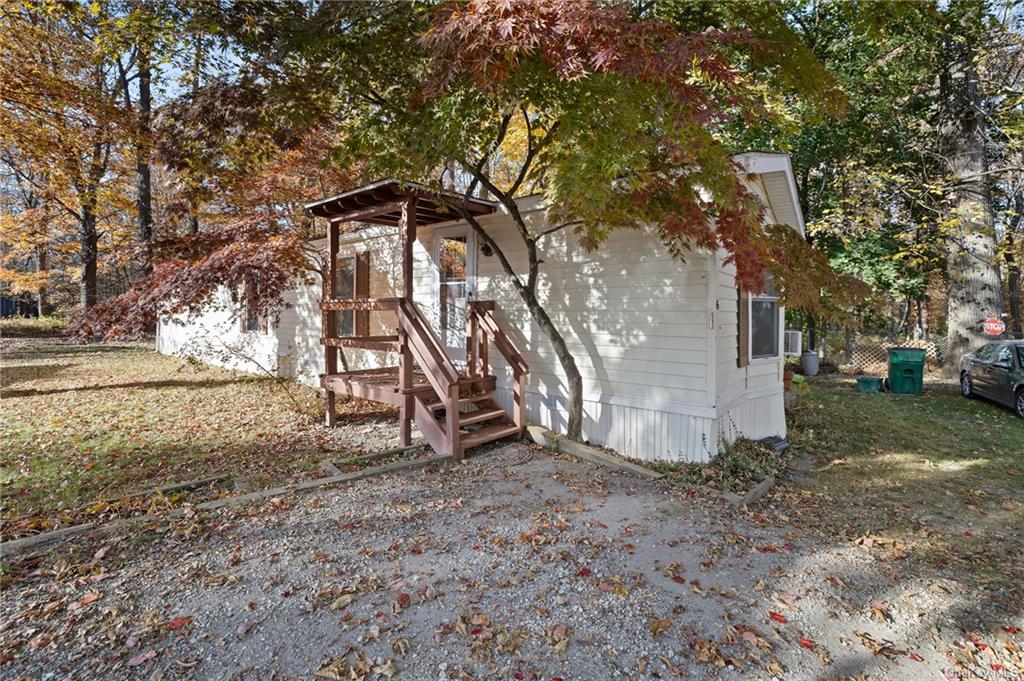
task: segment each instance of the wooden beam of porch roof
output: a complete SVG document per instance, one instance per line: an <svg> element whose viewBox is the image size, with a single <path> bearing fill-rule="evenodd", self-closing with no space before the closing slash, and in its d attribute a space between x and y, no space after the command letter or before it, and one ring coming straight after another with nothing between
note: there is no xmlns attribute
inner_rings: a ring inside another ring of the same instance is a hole
<svg viewBox="0 0 1024 681"><path fill-rule="evenodd" d="M427 225L458 219L459 215L449 204L465 205L467 210L474 215L483 215L496 212L497 203L476 198L465 199L463 195L456 192L441 191L411 182L389 179L365 185L319 201L306 204L304 208L308 215L327 218L332 222L359 221L374 224L397 225L401 216L400 203L411 198L416 198L416 224Z"/></svg>

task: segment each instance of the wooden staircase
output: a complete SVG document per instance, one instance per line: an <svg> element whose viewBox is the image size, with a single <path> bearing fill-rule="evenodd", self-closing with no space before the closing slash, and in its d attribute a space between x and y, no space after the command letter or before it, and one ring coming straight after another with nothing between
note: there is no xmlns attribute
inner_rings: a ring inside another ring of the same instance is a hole
<svg viewBox="0 0 1024 681"><path fill-rule="evenodd" d="M440 341L418 308L407 298L328 300L322 304L326 320L334 310L394 310L398 320L397 335L389 336L336 338L329 333L335 326L329 321L325 322L322 342L329 353L354 346L399 353L399 366L339 373L328 355L328 372L321 379L328 396L327 422L333 426L333 395L340 393L394 405L400 410L402 444L409 444L413 421L435 451L461 458L468 449L511 436L521 437L525 429L525 406L523 388L528 366L493 318L493 302L470 302L467 317L467 374L460 374L446 353ZM513 371L514 410L510 414L492 399L497 380L490 372L488 357L491 343L497 348Z"/></svg>

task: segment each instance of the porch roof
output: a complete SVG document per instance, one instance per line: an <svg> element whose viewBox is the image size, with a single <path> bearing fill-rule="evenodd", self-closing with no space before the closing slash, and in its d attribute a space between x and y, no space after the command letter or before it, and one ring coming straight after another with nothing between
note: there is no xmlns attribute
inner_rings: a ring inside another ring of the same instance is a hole
<svg viewBox="0 0 1024 681"><path fill-rule="evenodd" d="M416 197L416 225L426 225L449 221L460 217L451 206L463 204L464 195L456 192L438 190L413 182L394 179L384 179L346 191L331 197L305 204L304 209L309 215L326 218L332 222L357 221L366 223L397 226L401 217L401 201ZM475 216L489 214L497 211L497 203L471 197L466 203L468 211Z"/></svg>

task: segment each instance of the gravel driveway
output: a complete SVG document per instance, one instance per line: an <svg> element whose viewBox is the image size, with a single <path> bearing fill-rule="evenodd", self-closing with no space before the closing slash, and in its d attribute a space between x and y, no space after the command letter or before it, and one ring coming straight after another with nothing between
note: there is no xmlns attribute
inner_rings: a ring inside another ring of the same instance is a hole
<svg viewBox="0 0 1024 681"><path fill-rule="evenodd" d="M278 499L206 517L118 530L41 559L32 576L15 580L2 594L0 651L5 679L288 679L297 678L500 679L709 678L738 679L866 677L911 679L945 678L964 639L958 625L970 598L957 585L903 578L856 544L825 542L787 521L770 496L763 512L735 512L718 500L515 443L492 449L453 467L367 480L342 488ZM997 648L1005 670L1005 642L1024 642L1009 626L999 640L972 651L983 660Z"/></svg>

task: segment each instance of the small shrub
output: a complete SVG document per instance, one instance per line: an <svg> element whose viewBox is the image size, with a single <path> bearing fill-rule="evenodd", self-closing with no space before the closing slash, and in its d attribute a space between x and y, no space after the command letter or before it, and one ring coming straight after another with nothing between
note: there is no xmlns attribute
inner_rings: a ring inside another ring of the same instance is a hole
<svg viewBox="0 0 1024 681"><path fill-rule="evenodd" d="M734 442L723 446L722 450L711 462L704 464L684 464L663 469L665 473L677 479L681 483L693 485L698 484L708 485L719 490L741 493L768 477L777 475L785 469L784 453L762 443L747 439L738 439Z"/></svg>

